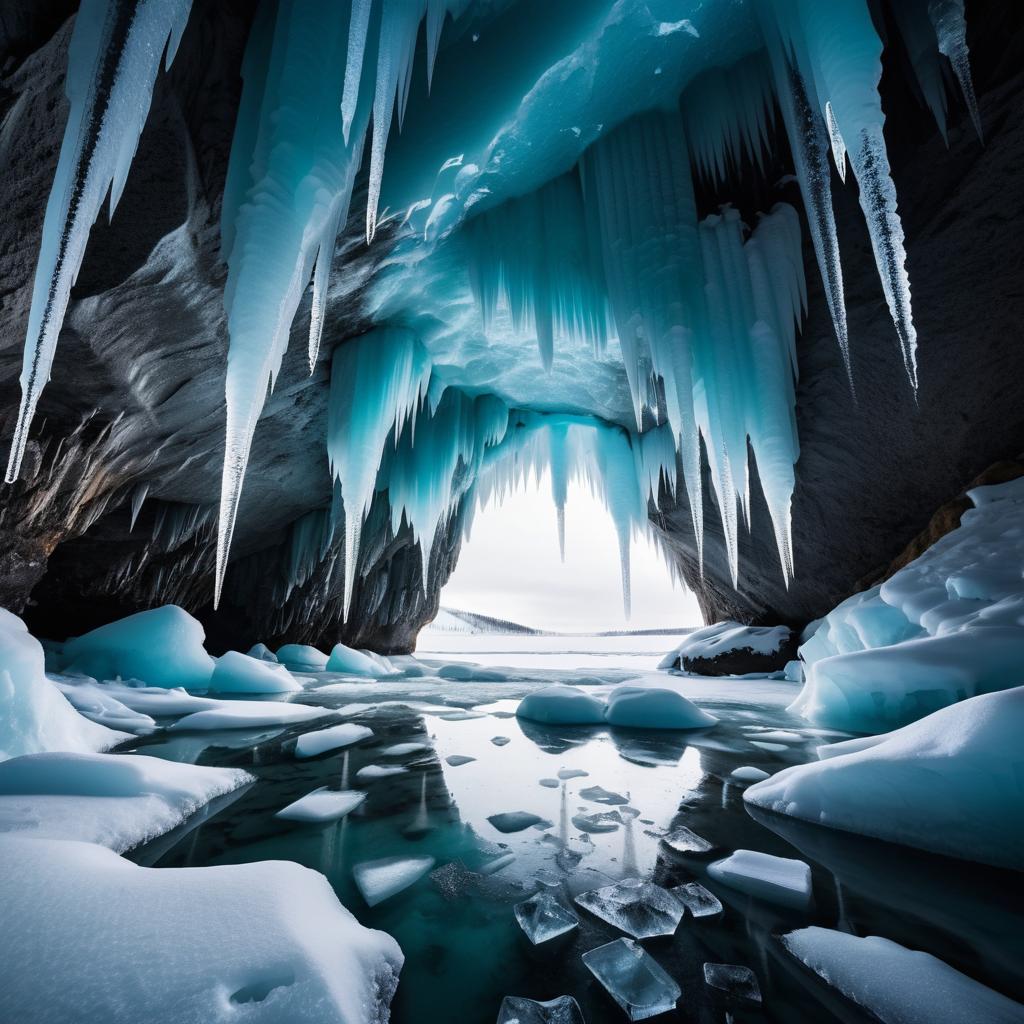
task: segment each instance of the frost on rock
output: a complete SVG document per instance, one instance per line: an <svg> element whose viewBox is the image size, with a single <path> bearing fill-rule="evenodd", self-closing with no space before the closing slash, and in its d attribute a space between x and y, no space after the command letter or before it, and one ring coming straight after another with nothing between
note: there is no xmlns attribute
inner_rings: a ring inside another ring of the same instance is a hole
<svg viewBox="0 0 1024 1024"><path fill-rule="evenodd" d="M820 761L788 768L746 790L743 798L752 805L830 827L966 859L1018 869L1024 867L1024 788L1020 776L1019 739L1024 722L1024 689L1018 688L978 696L942 709L894 732L846 741L819 748Z"/></svg>
<svg viewBox="0 0 1024 1024"><path fill-rule="evenodd" d="M968 1020L984 1021L988 1024L1018 1024L1024 1017L1024 1009L1017 1003L959 972L930 954L912 950L880 936L861 937L816 926L784 934L780 941L789 954L876 1019L884 1021L926 1021L930 1024L956 1024Z"/></svg>
<svg viewBox="0 0 1024 1024"><path fill-rule="evenodd" d="M807 681L792 709L818 725L858 732L877 732L897 727L959 700L1024 683L1024 625L1020 619L1024 600L1024 478L977 489L968 493L976 506L964 513L960 525L879 586L852 596L834 609L799 650Z"/></svg>
<svg viewBox="0 0 1024 1024"><path fill-rule="evenodd" d="M130 737L127 733L113 730L80 714L45 675L43 647L27 630L20 618L0 608L0 762L21 755L54 750L86 752L107 749Z"/></svg>
<svg viewBox="0 0 1024 1024"><path fill-rule="evenodd" d="M0 835L0 857L5 867L0 883L0 899L5 909L5 983L0 995L0 1018L130 1022L174 1019L226 1024L243 1018L257 1024L303 1019L331 1024L379 1024L386 1019L404 957L395 941L385 933L362 927L339 902L324 876L288 861L190 868L142 868L97 845ZM101 970L92 957L80 955L84 949L134 950L135 956L106 956ZM38 966L47 963L46 985L40 985Z"/></svg>
<svg viewBox="0 0 1024 1024"><path fill-rule="evenodd" d="M70 106L58 163L47 205L34 283L21 378L22 399L6 472L7 483L17 480L30 426L41 393L49 378L55 350L72 289L84 258L89 233L108 195L111 218L122 193L149 110L154 83L161 64L171 65L190 13L191 0L84 0L78 11L69 50L65 90Z"/></svg>

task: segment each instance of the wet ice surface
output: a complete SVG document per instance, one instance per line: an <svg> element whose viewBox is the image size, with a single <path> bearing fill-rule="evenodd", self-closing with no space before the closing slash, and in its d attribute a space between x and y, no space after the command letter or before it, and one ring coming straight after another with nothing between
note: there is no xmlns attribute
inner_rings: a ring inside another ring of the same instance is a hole
<svg viewBox="0 0 1024 1024"><path fill-rule="evenodd" d="M575 905L575 897L634 878L671 891L686 909L673 936L637 943L683 992L672 1020L720 1024L729 1011L737 1022L804 1024L859 1020L816 977L798 972L774 936L813 924L863 935L880 935L932 953L965 973L1020 999L1024 997L1019 882L1007 872L971 870L964 865L745 809L741 796L748 782L731 777L740 766L773 772L813 758L822 735L784 711L799 687L783 681L673 678L681 693L720 719L713 730L684 732L545 726L513 718L517 701L530 690L565 680L567 675L530 670L531 680L497 683L420 678L355 682L324 675L307 678L299 702L338 710L340 717L268 729L159 733L136 742L141 752L195 763L245 768L260 780L234 802L179 836L136 854L138 860L172 867L288 858L323 872L360 922L393 934L407 956L391 1017L396 1024L431 1020L494 1024L505 996L545 1002L567 994L578 1001L588 1024L624 1021L626 1015L581 957L624 937L623 930ZM805 862L811 867L814 899L804 910L751 896L708 876L708 864L742 849ZM276 812L318 788L364 791L366 800L336 822L304 824L275 818ZM579 926L536 948L528 941L513 909L542 892L579 918ZM705 982L704 964L747 966L756 978L764 1002L724 1008L722 991ZM295 739L343 720L354 722L374 733L357 744L309 759L295 758ZM589 691L603 697L614 683L638 676L638 669L607 669ZM518 813L538 819L517 832L503 832L488 819ZM402 881L404 885L370 907L353 875L357 864L372 897ZM753 745L767 731L799 736L770 751ZM615 826L607 831L580 830L576 818ZM381 861L375 876L365 864Z"/></svg>

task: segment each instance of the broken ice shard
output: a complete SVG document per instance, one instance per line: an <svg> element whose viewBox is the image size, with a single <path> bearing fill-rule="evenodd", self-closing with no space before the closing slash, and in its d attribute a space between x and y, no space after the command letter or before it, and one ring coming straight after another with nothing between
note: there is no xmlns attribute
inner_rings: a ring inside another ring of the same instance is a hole
<svg viewBox="0 0 1024 1024"><path fill-rule="evenodd" d="M628 803L628 798L616 793L606 790L598 785L581 790L579 795L582 799L608 805L623 805Z"/></svg>
<svg viewBox="0 0 1024 1024"><path fill-rule="evenodd" d="M595 890L582 893L575 897L576 904L635 938L641 939L674 935L685 911L681 903L670 893L658 885L633 878Z"/></svg>
<svg viewBox="0 0 1024 1024"><path fill-rule="evenodd" d="M526 900L515 905L514 910L517 921L529 940L534 945L540 945L569 932L578 927L578 918L568 909L562 906L554 896L547 892L541 892Z"/></svg>
<svg viewBox="0 0 1024 1024"><path fill-rule="evenodd" d="M757 977L751 969L740 965L706 963L702 966L706 985L723 993L730 999L757 1003L761 1003L761 995Z"/></svg>
<svg viewBox="0 0 1024 1024"><path fill-rule="evenodd" d="M432 868L435 862L434 858L429 856L407 858L396 856L356 864L353 869L354 880L367 904L372 907L411 886Z"/></svg>
<svg viewBox="0 0 1024 1024"><path fill-rule="evenodd" d="M697 882L689 882L669 890L676 899L688 909L694 918L702 918L715 916L723 912L723 907L718 898L705 887Z"/></svg>
<svg viewBox="0 0 1024 1024"><path fill-rule="evenodd" d="M660 837L660 841L676 853L687 855L706 855L715 849L714 845L685 826L675 826Z"/></svg>
<svg viewBox="0 0 1024 1024"><path fill-rule="evenodd" d="M630 939L621 938L582 955L585 965L602 985L631 1021L642 1021L673 1010L681 994L681 988L639 944Z"/></svg>
<svg viewBox="0 0 1024 1024"><path fill-rule="evenodd" d="M587 815L580 814L572 817L572 823L579 830L588 833L603 833L616 831L624 821L617 811L611 811Z"/></svg>
<svg viewBox="0 0 1024 1024"><path fill-rule="evenodd" d="M586 1024L577 1001L572 996L563 996L547 1001L537 1001L521 997L508 996L503 999L496 1024Z"/></svg>

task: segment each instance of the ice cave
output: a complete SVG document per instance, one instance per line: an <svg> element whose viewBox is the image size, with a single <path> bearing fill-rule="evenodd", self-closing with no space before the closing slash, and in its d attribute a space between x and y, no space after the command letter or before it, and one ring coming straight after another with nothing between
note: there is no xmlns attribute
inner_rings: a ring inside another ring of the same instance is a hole
<svg viewBox="0 0 1024 1024"><path fill-rule="evenodd" d="M1021 0L0 0L0 659L0 1024L829 1024L1024 1024L1024 61Z"/></svg>

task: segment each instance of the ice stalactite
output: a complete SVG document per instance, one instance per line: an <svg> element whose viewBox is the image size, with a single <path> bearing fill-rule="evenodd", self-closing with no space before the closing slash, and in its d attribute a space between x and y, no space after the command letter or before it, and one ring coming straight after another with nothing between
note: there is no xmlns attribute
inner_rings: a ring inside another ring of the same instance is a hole
<svg viewBox="0 0 1024 1024"><path fill-rule="evenodd" d="M983 140L983 131L970 68L969 53L966 36L966 25L963 0L928 0L928 14L935 30L939 50L950 62L958 82L979 140Z"/></svg>
<svg viewBox="0 0 1024 1024"><path fill-rule="evenodd" d="M65 90L70 106L58 163L46 210L35 276L21 378L22 398L5 477L9 484L17 479L35 409L49 375L72 288L84 258L90 231L108 194L111 218L122 194L149 109L154 84L161 64L170 67L190 13L191 0L82 0L70 44Z"/></svg>
<svg viewBox="0 0 1024 1024"><path fill-rule="evenodd" d="M372 502L377 476L390 436L396 444L408 421L411 439L415 440L415 420L421 403L425 400L431 367L425 351L410 330L379 329L341 346L333 354L328 417L327 451L332 474L340 485L340 497L344 506L345 562L344 612L348 615L359 557L361 529Z"/></svg>

